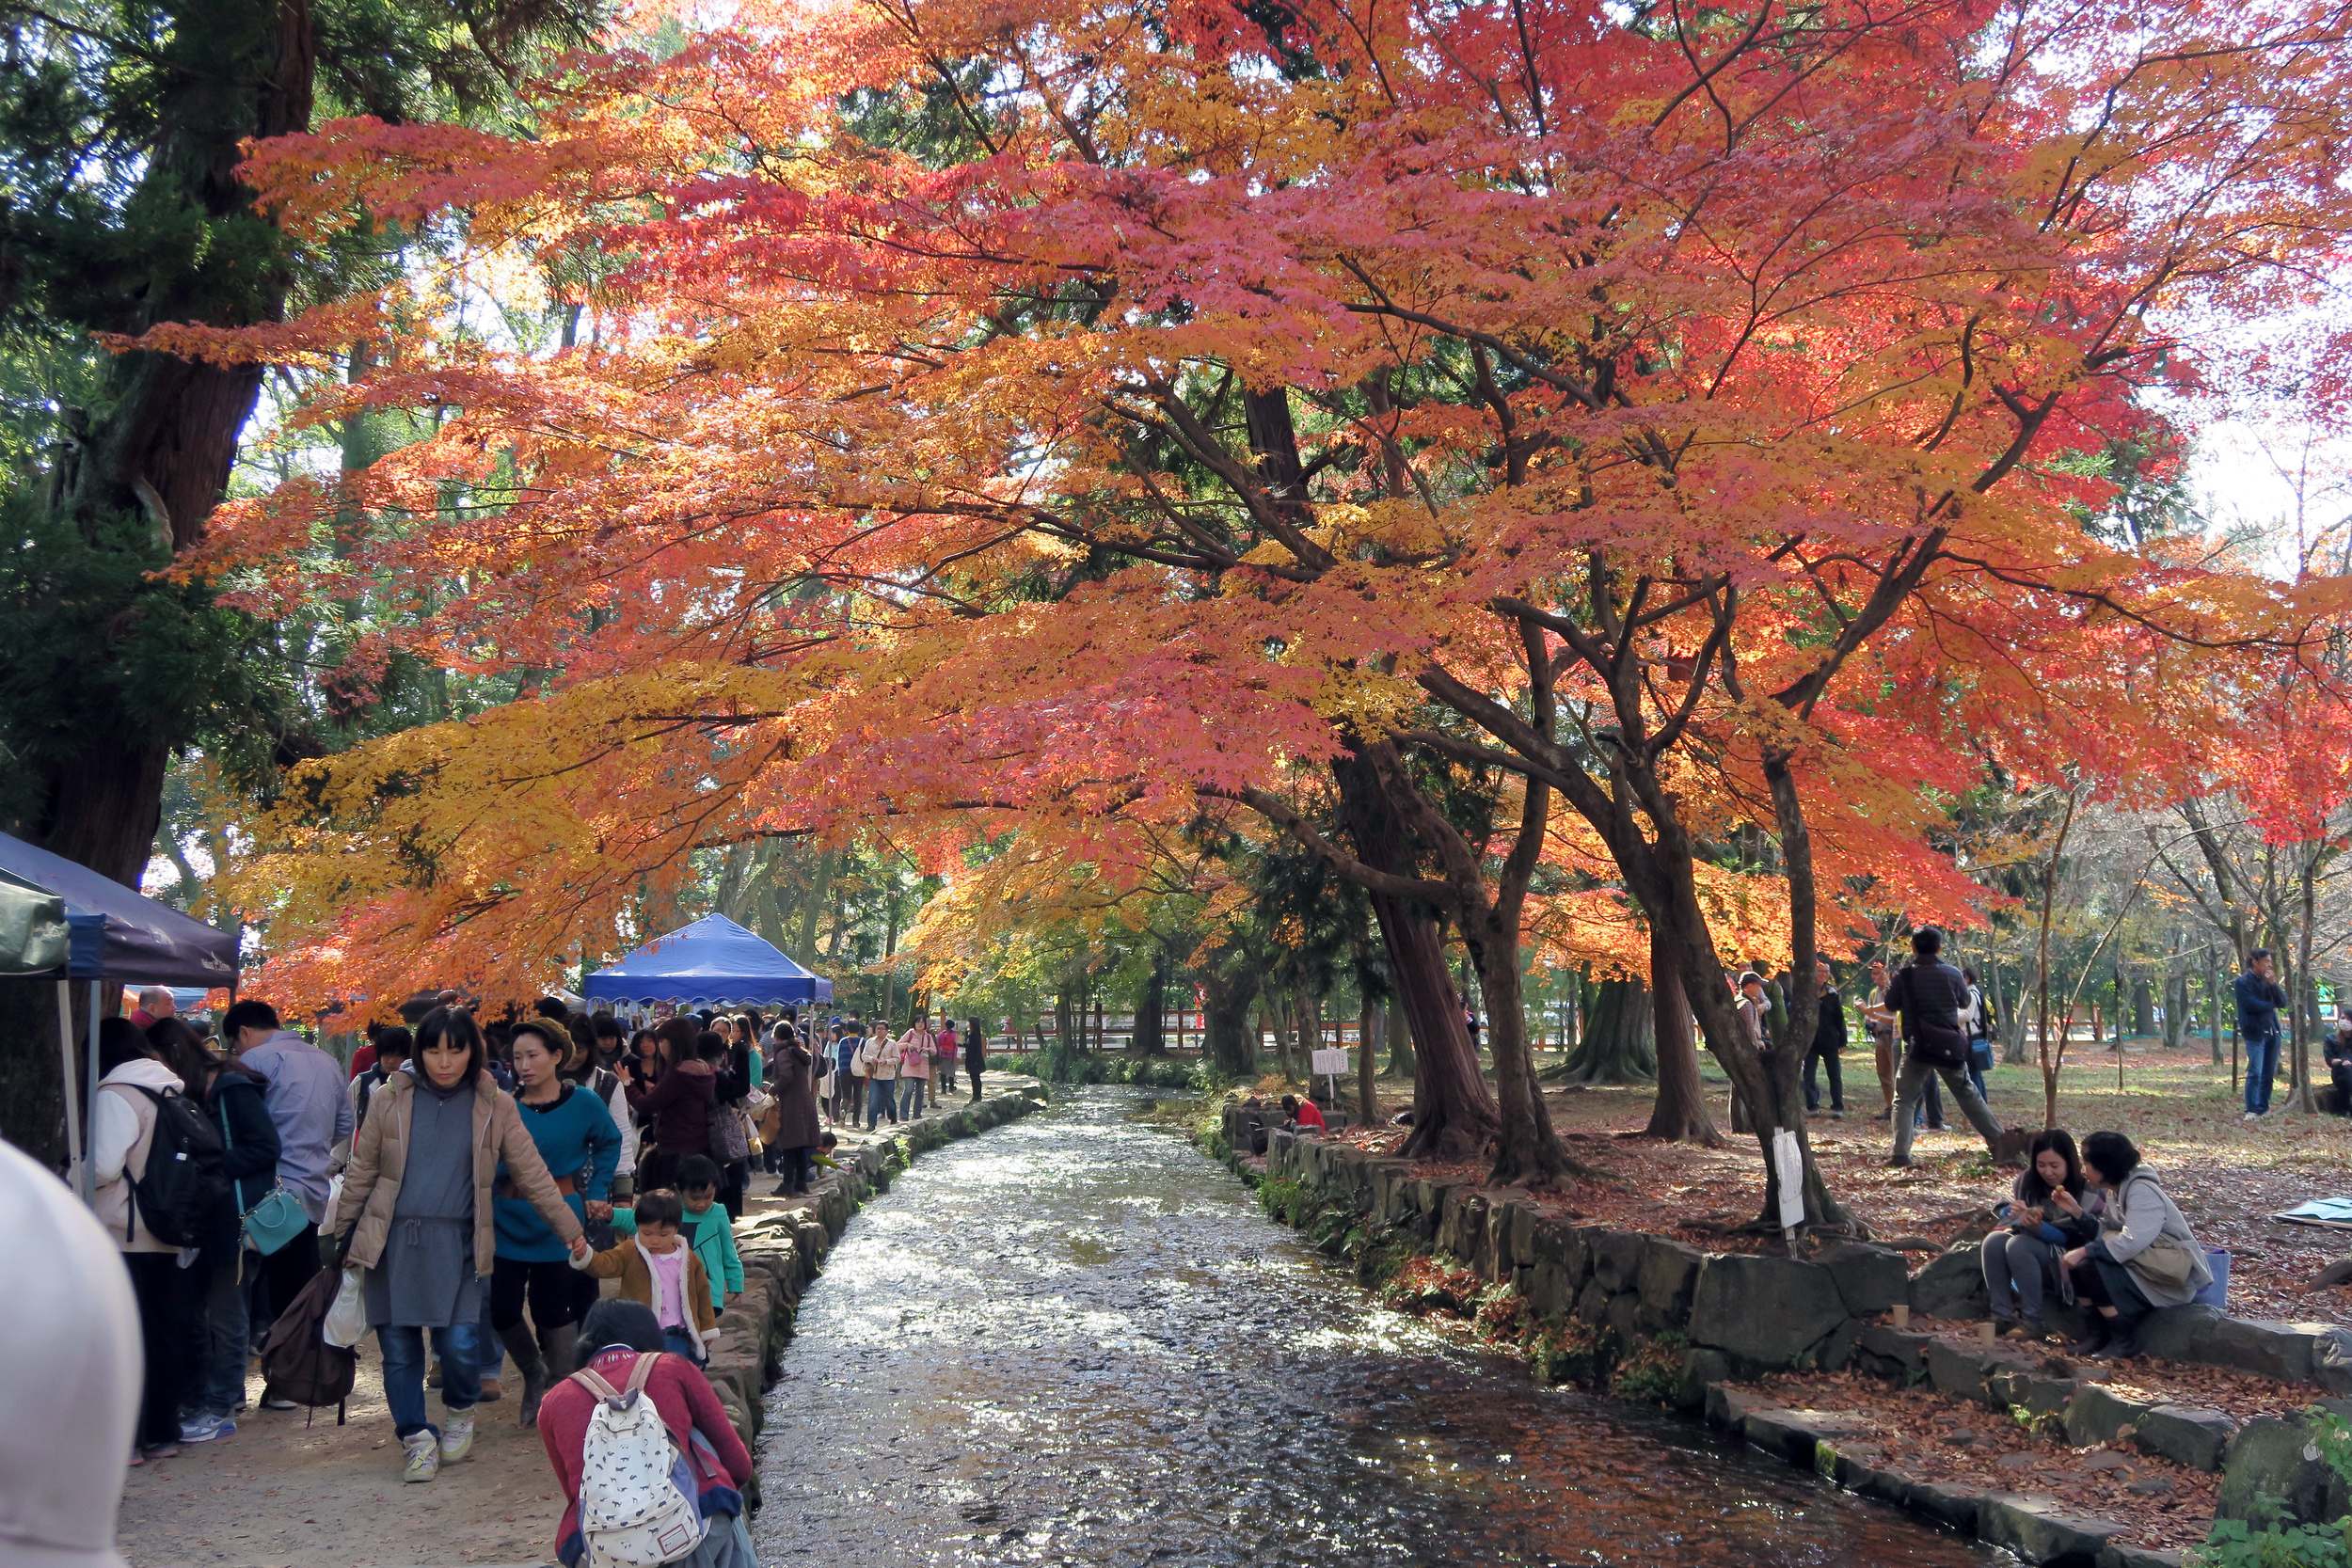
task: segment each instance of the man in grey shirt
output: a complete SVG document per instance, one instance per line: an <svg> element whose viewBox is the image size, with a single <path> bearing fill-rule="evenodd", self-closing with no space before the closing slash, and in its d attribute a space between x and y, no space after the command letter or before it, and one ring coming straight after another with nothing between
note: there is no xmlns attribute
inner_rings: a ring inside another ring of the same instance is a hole
<svg viewBox="0 0 2352 1568"><path fill-rule="evenodd" d="M353 1113L340 1063L285 1028L268 1003L251 999L234 1004L222 1018L221 1032L242 1065L263 1080L265 1101L281 1143L277 1180L302 1202L311 1224L262 1262L260 1275L269 1302L252 1317L254 1341L258 1343L270 1324L320 1269L317 1229L329 1193L329 1151L353 1131Z"/></svg>

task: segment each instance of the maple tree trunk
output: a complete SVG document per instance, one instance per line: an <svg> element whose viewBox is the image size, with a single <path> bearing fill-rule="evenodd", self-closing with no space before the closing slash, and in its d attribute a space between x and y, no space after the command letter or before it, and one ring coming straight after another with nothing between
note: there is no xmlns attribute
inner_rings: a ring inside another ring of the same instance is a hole
<svg viewBox="0 0 2352 1568"><path fill-rule="evenodd" d="M1568 1176L1583 1174L1586 1167L1567 1156L1555 1132L1540 1093L1528 1039L1518 946L1518 923L1515 912L1490 912L1475 938L1465 932L1488 1011L1486 1035L1494 1065L1499 1118L1498 1148L1488 1180L1496 1186L1550 1185Z"/></svg>
<svg viewBox="0 0 2352 1568"><path fill-rule="evenodd" d="M1414 1084L1413 1130L1400 1152L1408 1157L1458 1161L1481 1156L1498 1133L1500 1113L1472 1051L1463 1009L1447 973L1437 924L1426 911L1399 898L1371 892L1367 897L1379 927L1389 974L1405 1027L1394 1031L1390 1068L1396 1069L1400 1052ZM1376 870L1403 875L1412 871L1403 823L1369 759L1373 743L1361 743L1332 763L1342 814L1359 860Z"/></svg>
<svg viewBox="0 0 2352 1568"><path fill-rule="evenodd" d="M1740 1084L1756 1118L1756 1132L1766 1157L1767 1185L1764 1214L1770 1220L1777 1212L1779 1179L1772 1159L1772 1137L1779 1129L1793 1132L1802 1158L1807 1223L1851 1224L1851 1215L1829 1191L1811 1149L1802 1084L1802 1064L1819 1019L1818 896L1809 830L1788 755L1767 749L1762 761L1772 796L1784 870L1789 890L1791 923L1790 972L1786 986L1787 1021L1775 1049L1752 1053L1758 1069L1753 1084Z"/></svg>
<svg viewBox="0 0 2352 1568"><path fill-rule="evenodd" d="M1365 1126L1377 1125L1380 1117L1375 1088L1375 1054L1386 1026L1386 1009L1367 1002L1359 1011L1357 1062L1357 1084L1359 1117Z"/></svg>
<svg viewBox="0 0 2352 1568"><path fill-rule="evenodd" d="M1721 1147L1724 1140L1712 1121L1700 1075L1691 1014L1683 994L1681 974L1673 955L1664 950L1654 925L1651 939L1652 1013L1658 1088L1645 1136L1669 1141L1690 1141L1708 1148Z"/></svg>
<svg viewBox="0 0 2352 1568"><path fill-rule="evenodd" d="M2311 1034L2317 1008L2316 978L2312 971L2316 902L2316 884L2321 850L2308 846L2299 875L2300 924L2296 941L2296 975L2289 992L2294 1013L2293 1053L2296 1111L2305 1115L2316 1115L2318 1107L2312 1085L2310 1059Z"/></svg>
<svg viewBox="0 0 2352 1568"><path fill-rule="evenodd" d="M1658 1067L1653 1041L1652 996L1648 987L1639 980L1613 977L1598 983L1591 1011L1563 1074L1571 1083L1623 1085L1650 1082L1656 1075Z"/></svg>
<svg viewBox="0 0 2352 1568"><path fill-rule="evenodd" d="M2211 1059L2213 1065L2218 1066L2224 1063L2222 1009L2225 991L2221 972L2217 968L2208 972L2208 999L2210 1010L2209 1026Z"/></svg>

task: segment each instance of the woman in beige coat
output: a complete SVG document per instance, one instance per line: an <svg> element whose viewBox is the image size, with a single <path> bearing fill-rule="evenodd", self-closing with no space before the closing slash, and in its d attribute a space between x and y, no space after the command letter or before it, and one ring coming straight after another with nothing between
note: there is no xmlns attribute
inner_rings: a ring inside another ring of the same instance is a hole
<svg viewBox="0 0 2352 1568"><path fill-rule="evenodd" d="M411 1064L374 1091L365 1122L356 1134L331 1230L346 1237L345 1261L365 1268L368 1320L379 1336L387 1399L406 1457L405 1480L429 1482L442 1463L454 1463L469 1452L479 1387L476 1341L482 1305L480 1278L491 1273L496 1243L493 1179L502 1160L517 1195L526 1198L579 1259L591 1256L588 1244L513 1101L483 1069L487 1050L476 1020L463 1010L444 1006L419 1024ZM441 1396L449 1419L438 1429L426 1420L423 1380L426 1331L442 1367Z"/></svg>

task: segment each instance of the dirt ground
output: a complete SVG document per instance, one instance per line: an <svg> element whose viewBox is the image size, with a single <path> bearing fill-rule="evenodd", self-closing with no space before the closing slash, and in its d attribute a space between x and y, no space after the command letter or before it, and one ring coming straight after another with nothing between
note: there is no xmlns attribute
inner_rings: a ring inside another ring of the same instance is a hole
<svg viewBox="0 0 2352 1568"><path fill-rule="evenodd" d="M402 1482L403 1457L382 1395L379 1359L366 1343L345 1426L336 1427L333 1411L263 1412L258 1374L247 1383L252 1407L238 1417L235 1434L130 1470L119 1527L119 1547L135 1568L205 1565L378 1568L551 1561L562 1506L537 1432L519 1427L514 1397L477 1406L477 1441L471 1455L423 1487ZM437 1397L428 1391L428 1404L438 1419Z"/></svg>
<svg viewBox="0 0 2352 1568"><path fill-rule="evenodd" d="M2268 1216L2310 1198L2352 1194L2352 1118L2295 1114L2283 1084L2265 1121L2246 1123L2226 1066L2215 1066L2203 1042L2175 1053L2151 1038L2129 1043L2118 1091L2114 1053L2077 1046L2061 1079L2058 1122L2076 1134L2109 1127L2132 1136L2205 1243L2233 1254L2229 1309L2246 1317L2352 1322L2352 1290L2311 1288L2311 1275L2352 1249L2352 1233L2285 1224ZM1728 1083L1701 1056L1723 1147L1665 1146L1634 1136L1646 1123L1652 1094L1647 1086L1552 1090L1545 1096L1555 1126L1594 1176L1541 1199L1548 1208L1636 1228L1675 1233L1714 1250L1766 1245L1762 1240L1722 1234L1757 1215L1764 1196L1763 1164L1754 1138L1728 1133ZM1979 1140L1946 1097L1948 1132L1918 1134L1912 1169L1888 1169L1889 1123L1871 1118L1882 1103L1869 1053L1853 1051L1843 1059L1848 1115L1809 1118L1807 1133L1832 1189L1879 1240L1915 1238L1944 1243L1963 1235L1985 1207L2007 1196L2012 1172L1994 1170ZM1988 1079L1993 1111L2005 1126L2042 1125L2042 1081L2036 1066L2000 1066ZM1407 1087L1383 1081L1384 1109L1391 1114L1407 1104ZM1350 1138L1393 1145L1403 1132L1383 1129Z"/></svg>
<svg viewBox="0 0 2352 1568"><path fill-rule="evenodd" d="M236 1434L129 1470L119 1523L118 1544L133 1568L451 1568L460 1564L553 1564L562 1503L538 1432L519 1426L516 1395L476 1406L477 1438L470 1455L423 1486L402 1481L403 1457L382 1393L379 1360L373 1337L361 1342L357 1386L340 1429L332 1410L277 1412L261 1410L262 1379L248 1375L248 1408L236 1417ZM746 1218L789 1207L766 1196L775 1179L755 1176L745 1206ZM845 1128L835 1131L851 1148L865 1139ZM427 1390L428 1410L439 1419L438 1393ZM504 1370L507 1388L520 1388L511 1363Z"/></svg>

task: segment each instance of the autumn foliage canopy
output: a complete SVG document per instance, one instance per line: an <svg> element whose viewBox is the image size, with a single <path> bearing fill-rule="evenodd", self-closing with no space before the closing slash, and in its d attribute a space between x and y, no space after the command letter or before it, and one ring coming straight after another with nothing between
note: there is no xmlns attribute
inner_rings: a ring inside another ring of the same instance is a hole
<svg viewBox="0 0 2352 1568"><path fill-rule="evenodd" d="M1976 890L1928 845L1947 791L2090 772L2150 793L2189 785L2232 686L2297 658L2342 595L2220 568L2186 545L2119 550L2082 525L2107 496L2110 453L2179 450L2160 408L2212 395L2289 320L2323 379L2343 362L2296 310L2344 258L2352 93L2340 6L1834 0L1715 8L1577 0L927 0L740 7L723 27L630 34L539 86L532 136L356 120L255 147L249 176L281 223L313 236L371 223L454 234L448 263L277 328L151 335L183 353L370 369L316 386L308 419L371 407L430 411L435 431L361 471L317 476L221 509L196 570L263 611L370 593L412 611L376 624L341 681L358 701L391 657L516 677L513 703L300 766L254 830L280 991L390 997L429 973L526 994L577 956L615 953L691 847L873 828L941 863L976 838L1016 832L1070 843L1114 886L1201 815L1311 842L1388 895L1502 920L1638 970L1665 928L1701 977L1725 950L1808 953L1844 897L1963 918ZM1410 851L1383 868L1329 827L1337 760L1376 754ZM1746 876L1703 849L1754 832L1805 848L1803 879ZM1493 802L1490 839L1419 814L1451 775ZM498 311L578 313L561 351L528 351L496 329Z"/></svg>

